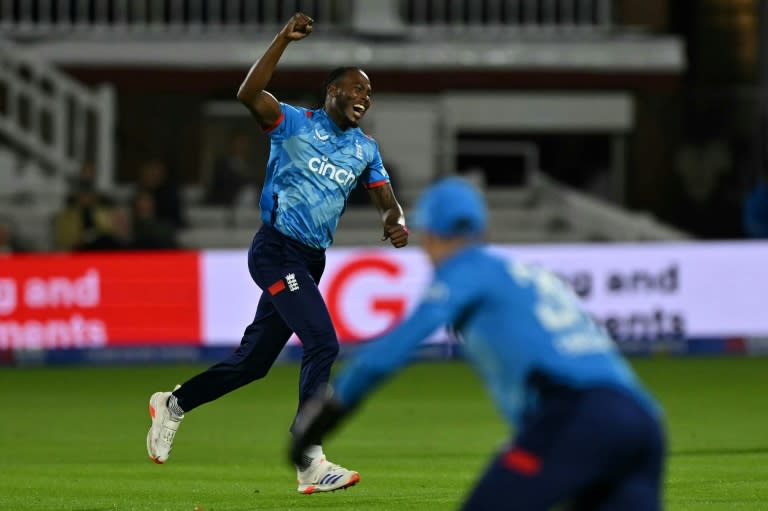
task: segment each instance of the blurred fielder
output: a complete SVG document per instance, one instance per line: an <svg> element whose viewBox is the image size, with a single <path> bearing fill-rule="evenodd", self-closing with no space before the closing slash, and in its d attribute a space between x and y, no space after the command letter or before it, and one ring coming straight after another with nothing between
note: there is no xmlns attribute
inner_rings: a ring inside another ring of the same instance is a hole
<svg viewBox="0 0 768 511"><path fill-rule="evenodd" d="M504 260L490 253L480 242L486 228L486 206L478 192L460 178L447 178L427 190L418 201L412 225L421 231L423 247L435 267L434 278L414 312L399 326L367 345L344 369L324 396L315 398L304 408L297 422L291 452L292 460L299 461L306 447L331 430L381 382L407 363L419 343L442 325L451 326L463 344L464 350L515 434L509 445L496 456L469 496L462 509L544 511L560 504L571 510L596 511L659 511L665 448L660 410L615 348L613 341L587 315L570 289L548 270L516 260Z"/></svg>
<svg viewBox="0 0 768 511"><path fill-rule="evenodd" d="M266 375L291 335L295 332L304 345L300 377L299 410L308 399L326 386L339 348L335 330L318 286L325 264L325 250L332 244L334 233L350 192L359 182L366 186L382 218L383 237L399 248L407 244L408 234L402 209L395 197L376 142L358 129L358 123L371 106L371 87L369 77L359 68L347 67L332 70L325 82L324 107L312 110L281 103L265 90L279 59L289 44L307 37L312 31L313 20L300 12L291 18L247 75L237 95L271 139L271 149L260 204L263 225L254 238L248 253L248 265L251 277L263 292L253 321L245 330L240 346L230 357L195 376L171 392L156 392L150 399L151 427L147 437L149 457L158 464L168 460L176 432L185 414L199 406ZM296 462L299 493L331 491L351 486L359 482L359 474L327 461L318 436L312 443L306 444Z"/></svg>

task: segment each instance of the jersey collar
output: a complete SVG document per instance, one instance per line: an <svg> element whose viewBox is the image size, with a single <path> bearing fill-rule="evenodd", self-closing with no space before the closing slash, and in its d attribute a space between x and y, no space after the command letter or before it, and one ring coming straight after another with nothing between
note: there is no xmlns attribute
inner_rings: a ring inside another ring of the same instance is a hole
<svg viewBox="0 0 768 511"><path fill-rule="evenodd" d="M354 132L355 128L350 128L346 130L342 130L333 120L327 113L324 108L320 108L318 112L319 117L324 126L336 136L341 137L350 134Z"/></svg>

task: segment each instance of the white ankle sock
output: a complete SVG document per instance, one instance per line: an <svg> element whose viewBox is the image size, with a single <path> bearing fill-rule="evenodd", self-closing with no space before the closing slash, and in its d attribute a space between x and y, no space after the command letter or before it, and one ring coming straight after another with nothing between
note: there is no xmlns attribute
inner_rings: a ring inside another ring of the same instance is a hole
<svg viewBox="0 0 768 511"><path fill-rule="evenodd" d="M323 450L321 445L311 445L305 450L304 454L308 457L313 459L318 457L323 456Z"/></svg>
<svg viewBox="0 0 768 511"><path fill-rule="evenodd" d="M321 445L310 445L304 452L302 465L297 468L302 471L307 470L310 466L313 460L319 457L323 457L323 450Z"/></svg>

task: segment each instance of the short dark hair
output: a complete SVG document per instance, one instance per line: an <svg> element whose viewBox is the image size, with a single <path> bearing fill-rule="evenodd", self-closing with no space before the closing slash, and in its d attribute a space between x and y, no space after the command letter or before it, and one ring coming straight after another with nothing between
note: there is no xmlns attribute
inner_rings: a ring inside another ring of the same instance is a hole
<svg viewBox="0 0 768 511"><path fill-rule="evenodd" d="M356 66L342 66L334 69L327 75L322 85L321 98L322 101L321 104L324 105L327 98L327 90L330 85L335 84L336 81L347 73L351 71L358 71L362 72L362 69Z"/></svg>

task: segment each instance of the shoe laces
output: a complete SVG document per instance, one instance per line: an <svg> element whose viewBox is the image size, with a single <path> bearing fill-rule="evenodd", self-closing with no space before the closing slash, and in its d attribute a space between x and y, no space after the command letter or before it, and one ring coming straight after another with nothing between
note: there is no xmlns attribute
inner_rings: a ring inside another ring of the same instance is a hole
<svg viewBox="0 0 768 511"><path fill-rule="evenodd" d="M330 462L326 460L326 463L328 468L327 472L345 471L349 471L348 470L341 466L337 464Z"/></svg>
<svg viewBox="0 0 768 511"><path fill-rule="evenodd" d="M170 444L173 442L176 432L176 430L168 428L163 428L160 438L163 441L168 444Z"/></svg>

